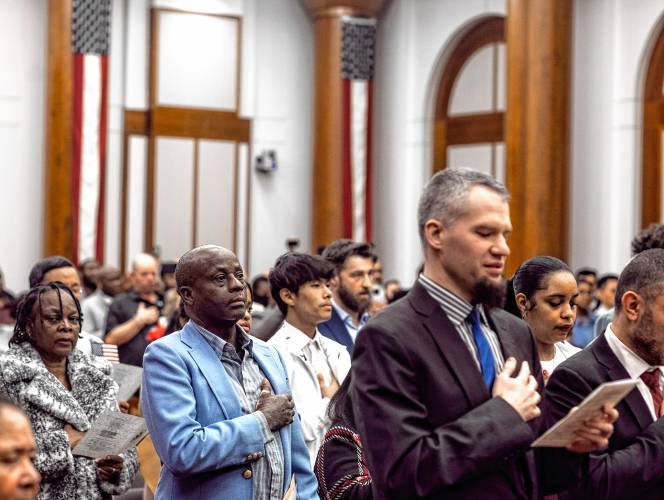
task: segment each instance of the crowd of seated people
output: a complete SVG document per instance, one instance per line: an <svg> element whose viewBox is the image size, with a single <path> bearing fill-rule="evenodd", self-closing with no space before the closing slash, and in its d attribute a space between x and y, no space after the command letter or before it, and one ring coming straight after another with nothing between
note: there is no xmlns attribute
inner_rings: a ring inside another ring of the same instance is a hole
<svg viewBox="0 0 664 500"><path fill-rule="evenodd" d="M249 280L242 263L227 249L210 245L191 249L176 262L161 262L150 254L135 255L128 273L87 260L78 267L60 255L40 260L29 273L29 290L17 296L0 284L0 498L109 498L126 494L142 474L146 487L135 498L232 499L507 498L620 498L630 490L639 498L661 498L664 491L664 436L662 384L664 377L664 339L658 338L664 274L655 271L664 261L664 225L651 226L633 240L634 258L620 274L599 275L593 268L573 269L554 256L535 256L521 263L507 282L504 275L510 219L505 187L487 176L462 169L450 169L433 177L421 197L417 219L425 258L411 284L382 278L382 266L372 244L338 239L316 255L289 252L278 257L269 271ZM140 468L137 449L95 460L72 454L72 450L106 409L144 416L151 438L141 452L157 470ZM574 439L565 448L530 450L531 442L571 411L600 383L621 378L638 379L637 388L615 407L604 406L576 428ZM130 401L117 401L118 386L110 374L113 362L143 366L143 385Z"/></svg>

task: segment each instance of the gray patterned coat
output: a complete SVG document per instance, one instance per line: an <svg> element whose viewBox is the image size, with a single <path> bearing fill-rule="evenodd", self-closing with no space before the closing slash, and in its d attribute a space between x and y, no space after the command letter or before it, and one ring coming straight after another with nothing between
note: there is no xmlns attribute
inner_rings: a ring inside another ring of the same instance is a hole
<svg viewBox="0 0 664 500"><path fill-rule="evenodd" d="M132 449L123 454L124 464L119 482L115 484L103 481L97 475L94 460L73 455L64 426L67 422L81 432L87 431L98 416L108 408L117 408L116 397L118 387L110 376L110 365L93 364L90 358L76 349L68 356L67 371L72 388L71 393L46 368L36 350L27 341L16 345L11 345L9 350L0 357L0 394L4 394L23 408L31 421L38 449L35 465L42 476L42 484L38 499L96 499L109 498L110 494L120 494L130 487L138 468L136 450Z"/></svg>

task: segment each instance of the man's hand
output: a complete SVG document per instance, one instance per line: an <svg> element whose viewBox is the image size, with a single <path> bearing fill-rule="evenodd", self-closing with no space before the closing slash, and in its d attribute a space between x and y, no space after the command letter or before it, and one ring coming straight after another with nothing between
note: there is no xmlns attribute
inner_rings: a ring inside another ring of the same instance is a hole
<svg viewBox="0 0 664 500"><path fill-rule="evenodd" d="M272 389L268 380L264 379L261 385L261 391L257 402L256 409L264 414L268 425L271 430L275 431L293 422L295 412L291 394L283 395L276 395L272 394Z"/></svg>
<svg viewBox="0 0 664 500"><path fill-rule="evenodd" d="M528 363L524 361L517 376L513 378L517 363L515 358L511 357L506 360L503 370L496 377L493 388L492 395L495 397L501 397L516 410L524 421L526 422L539 416L541 412L538 406L541 398L537 390L538 385L536 380L531 374Z"/></svg>
<svg viewBox="0 0 664 500"><path fill-rule="evenodd" d="M133 318L134 320L142 326L154 323L159 319L159 311L157 307L153 306L146 307L146 305L142 302L140 302L137 310Z"/></svg>
<svg viewBox="0 0 664 500"><path fill-rule="evenodd" d="M331 381L329 385L326 385L323 373L317 373L316 376L318 380L322 397L325 398L332 398L339 388L339 384L334 375L331 375Z"/></svg>
<svg viewBox="0 0 664 500"><path fill-rule="evenodd" d="M607 404L603 406L601 411L593 418L584 422L585 426L576 432L578 439L566 448L568 451L581 454L602 450L608 447L608 441L614 430L613 424L617 419L619 415L616 409ZM570 414L576 411L577 407L570 409Z"/></svg>
<svg viewBox="0 0 664 500"><path fill-rule="evenodd" d="M123 458L116 455L109 455L104 458L95 461L97 472L101 479L107 482L117 483L121 474L123 463Z"/></svg>
<svg viewBox="0 0 664 500"><path fill-rule="evenodd" d="M81 432L77 430L70 424L65 424L64 429L67 435L72 449L76 446L81 439L85 436L85 432Z"/></svg>

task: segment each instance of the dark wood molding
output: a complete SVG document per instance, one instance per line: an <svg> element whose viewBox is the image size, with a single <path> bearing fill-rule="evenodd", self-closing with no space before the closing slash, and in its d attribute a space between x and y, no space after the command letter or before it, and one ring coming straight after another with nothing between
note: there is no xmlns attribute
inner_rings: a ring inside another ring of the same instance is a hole
<svg viewBox="0 0 664 500"><path fill-rule="evenodd" d="M489 113L455 116L447 119L446 130L446 141L448 146L479 143L485 143L502 142L504 139L504 112Z"/></svg>
<svg viewBox="0 0 664 500"><path fill-rule="evenodd" d="M235 112L217 111L194 108L162 107L155 107L152 113L152 135L157 136L166 136L224 140L236 142L248 142L251 120L238 117Z"/></svg>
<svg viewBox="0 0 664 500"><path fill-rule="evenodd" d="M483 16L467 26L463 30L452 43L441 76L436 95L434 114L434 119L442 119L448 117L449 103L454 85L465 63L480 49L494 43L505 42L505 18L501 16Z"/></svg>
<svg viewBox="0 0 664 500"><path fill-rule="evenodd" d="M60 254L73 260L75 256L73 241L72 172L73 123L73 61L71 45L71 18L72 4L71 0L50 0L48 10L48 43L46 89L47 100L46 127L44 229L43 255Z"/></svg>
<svg viewBox="0 0 664 500"><path fill-rule="evenodd" d="M466 62L479 50L489 45L505 41L505 18L501 16L484 16L466 26L451 44L446 54L440 79L437 88L434 106L432 170L436 172L447 167L447 147L451 145L469 144L504 141L504 112L479 113L453 116L449 113L450 101L455 83ZM495 88L493 92L495 102Z"/></svg>
<svg viewBox="0 0 664 500"><path fill-rule="evenodd" d="M303 0L303 3L310 15L314 20L326 17L338 17L341 15L353 15L375 17L379 15L386 2L385 0Z"/></svg>
<svg viewBox="0 0 664 500"><path fill-rule="evenodd" d="M664 127L664 96L663 92L664 80L664 26L658 34L647 61L647 67L643 91L642 115L643 115L641 182L641 227L644 228L653 223L659 223L661 219L662 159L662 131Z"/></svg>

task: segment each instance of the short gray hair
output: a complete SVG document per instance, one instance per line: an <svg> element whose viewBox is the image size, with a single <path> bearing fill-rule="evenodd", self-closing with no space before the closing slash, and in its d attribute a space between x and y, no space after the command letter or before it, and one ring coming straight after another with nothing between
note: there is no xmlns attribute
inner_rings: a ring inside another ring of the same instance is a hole
<svg viewBox="0 0 664 500"><path fill-rule="evenodd" d="M433 175L425 187L418 204L418 227L420 238L423 244L425 240L424 233L424 226L429 219L438 219L445 227L449 227L453 222L465 212L465 203L471 188L475 186L482 186L495 192L503 197L504 201L509 201L509 193L504 184L489 175L467 168L448 168Z"/></svg>

